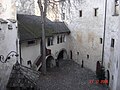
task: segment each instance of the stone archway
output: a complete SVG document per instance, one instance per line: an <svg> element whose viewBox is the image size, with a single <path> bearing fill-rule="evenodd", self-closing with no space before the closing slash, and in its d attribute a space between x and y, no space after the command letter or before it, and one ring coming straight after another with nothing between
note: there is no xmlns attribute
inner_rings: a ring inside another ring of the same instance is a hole
<svg viewBox="0 0 120 90"><path fill-rule="evenodd" d="M63 59L67 59L67 51L64 49L62 49L59 53L57 57L58 60Z"/></svg>
<svg viewBox="0 0 120 90"><path fill-rule="evenodd" d="M46 59L46 69L48 70L54 67L55 65L55 61L53 56L47 56Z"/></svg>
<svg viewBox="0 0 120 90"><path fill-rule="evenodd" d="M60 50L60 51L57 57L56 62L56 66L59 67L61 63L61 65L62 65L65 59L66 61L67 57L67 51L64 49Z"/></svg>

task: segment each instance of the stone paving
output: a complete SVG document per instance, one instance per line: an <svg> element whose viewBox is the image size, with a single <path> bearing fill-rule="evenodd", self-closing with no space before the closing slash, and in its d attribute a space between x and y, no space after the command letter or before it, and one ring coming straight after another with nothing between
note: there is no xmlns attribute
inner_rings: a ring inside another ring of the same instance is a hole
<svg viewBox="0 0 120 90"><path fill-rule="evenodd" d="M90 80L97 80L95 74L95 73L90 70L85 68L81 68L81 66L73 61L71 60L68 60L64 61L64 63L62 62L59 67L56 67L48 71L46 75L45 76L41 75L40 74L39 85L40 90L108 90L106 86L107 85L96 84L96 82L95 82L92 84L89 83Z"/></svg>

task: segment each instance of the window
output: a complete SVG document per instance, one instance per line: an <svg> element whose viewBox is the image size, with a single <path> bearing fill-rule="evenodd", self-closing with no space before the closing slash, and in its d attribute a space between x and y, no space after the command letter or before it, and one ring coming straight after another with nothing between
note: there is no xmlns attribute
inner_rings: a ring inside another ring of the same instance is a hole
<svg viewBox="0 0 120 90"><path fill-rule="evenodd" d="M87 55L87 59L89 59L89 55Z"/></svg>
<svg viewBox="0 0 120 90"><path fill-rule="evenodd" d="M57 36L57 44L59 44L59 36Z"/></svg>
<svg viewBox="0 0 120 90"><path fill-rule="evenodd" d="M29 46L30 45L35 43L35 40L32 40L27 42Z"/></svg>
<svg viewBox="0 0 120 90"><path fill-rule="evenodd" d="M50 46L50 38L48 38L47 41L47 46Z"/></svg>
<svg viewBox="0 0 120 90"><path fill-rule="evenodd" d="M62 42L65 42L65 35L63 35L62 38L63 39Z"/></svg>
<svg viewBox="0 0 120 90"><path fill-rule="evenodd" d="M62 18L62 20L65 20L65 13L63 13Z"/></svg>
<svg viewBox="0 0 120 90"><path fill-rule="evenodd" d="M115 8L114 13L115 15L119 15L119 11L118 13L119 9L119 0L115 0Z"/></svg>
<svg viewBox="0 0 120 90"><path fill-rule="evenodd" d="M79 17L82 17L82 10L80 10L79 13Z"/></svg>
<svg viewBox="0 0 120 90"><path fill-rule="evenodd" d="M100 44L102 44L102 38L100 38Z"/></svg>
<svg viewBox="0 0 120 90"><path fill-rule="evenodd" d="M9 24L8 27L9 30L12 30L13 29L12 24Z"/></svg>
<svg viewBox="0 0 120 90"><path fill-rule="evenodd" d="M62 34L60 38L60 43L62 43Z"/></svg>
<svg viewBox="0 0 120 90"><path fill-rule="evenodd" d="M31 65L32 64L30 59L28 62L27 60L27 65Z"/></svg>
<svg viewBox="0 0 120 90"><path fill-rule="evenodd" d="M113 39L111 39L111 47L115 48L114 47L115 40Z"/></svg>
<svg viewBox="0 0 120 90"><path fill-rule="evenodd" d="M47 37L47 46L49 46L53 45L53 37L49 37L48 39Z"/></svg>
<svg viewBox="0 0 120 90"><path fill-rule="evenodd" d="M94 11L94 16L98 16L97 15L98 8L95 8Z"/></svg>
<svg viewBox="0 0 120 90"><path fill-rule="evenodd" d="M119 0L115 0L115 5L118 6L119 4Z"/></svg>

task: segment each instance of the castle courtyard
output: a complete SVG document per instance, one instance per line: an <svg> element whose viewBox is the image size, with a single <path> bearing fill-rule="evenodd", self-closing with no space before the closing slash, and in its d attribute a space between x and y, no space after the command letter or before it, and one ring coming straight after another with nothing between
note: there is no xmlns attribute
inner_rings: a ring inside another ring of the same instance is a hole
<svg viewBox="0 0 120 90"><path fill-rule="evenodd" d="M80 65L75 62L71 60L63 60L65 61L61 61L59 67L51 68L53 69L48 70L46 75L40 75L39 84L39 86L40 90L108 90L106 85L101 84L97 83L98 78L97 80L95 73L90 70L86 68L81 68L81 65ZM93 80L93 81L91 84L91 80Z"/></svg>

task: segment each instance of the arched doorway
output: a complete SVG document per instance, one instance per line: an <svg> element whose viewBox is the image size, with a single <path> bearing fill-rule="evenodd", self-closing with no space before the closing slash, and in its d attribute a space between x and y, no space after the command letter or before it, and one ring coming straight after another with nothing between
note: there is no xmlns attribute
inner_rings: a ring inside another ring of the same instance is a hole
<svg viewBox="0 0 120 90"><path fill-rule="evenodd" d="M67 51L64 49L60 51L57 58L58 60L63 59L67 59Z"/></svg>
<svg viewBox="0 0 120 90"><path fill-rule="evenodd" d="M58 67L63 64L64 60L68 59L67 58L67 51L64 49L62 49L59 53L57 58L56 61L56 66Z"/></svg>
<svg viewBox="0 0 120 90"><path fill-rule="evenodd" d="M54 60L53 56L48 56L46 59L46 69L48 70L54 67Z"/></svg>
<svg viewBox="0 0 120 90"><path fill-rule="evenodd" d="M99 61L97 61L96 66L96 75L98 79L101 72L101 66Z"/></svg>

